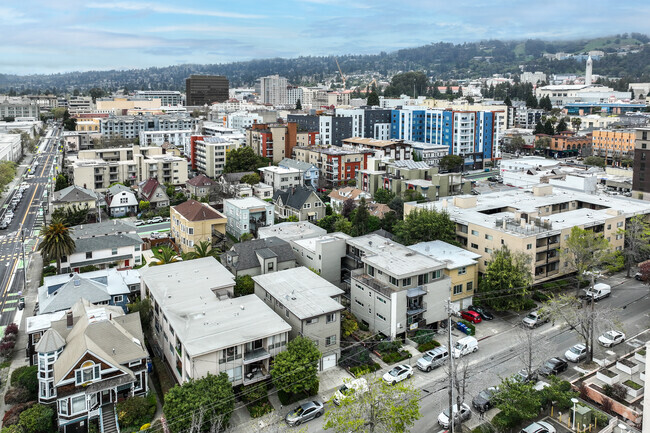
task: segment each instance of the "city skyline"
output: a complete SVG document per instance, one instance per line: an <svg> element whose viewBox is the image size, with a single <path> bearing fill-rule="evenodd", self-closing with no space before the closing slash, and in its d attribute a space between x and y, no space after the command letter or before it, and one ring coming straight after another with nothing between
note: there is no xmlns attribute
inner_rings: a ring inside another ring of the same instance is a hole
<svg viewBox="0 0 650 433"><path fill-rule="evenodd" d="M225 63L263 58L321 55L370 54L418 46L440 41L459 43L488 39L515 40L533 38L552 40L572 39L645 31L645 16L650 15L650 5L642 0L634 0L619 4L608 0L580 1L569 3L553 0L542 6L514 8L511 1L476 2L465 0L452 4L440 1L408 0L399 4L383 1L302 0L277 2L273 6L250 1L219 5L203 0L188 1L181 6L170 1L144 2L128 0L111 3L71 1L55 3L38 0L27 0L24 4L0 6L0 23L6 31L0 43L0 73L19 75L76 71L141 68L195 63L200 64Z"/></svg>

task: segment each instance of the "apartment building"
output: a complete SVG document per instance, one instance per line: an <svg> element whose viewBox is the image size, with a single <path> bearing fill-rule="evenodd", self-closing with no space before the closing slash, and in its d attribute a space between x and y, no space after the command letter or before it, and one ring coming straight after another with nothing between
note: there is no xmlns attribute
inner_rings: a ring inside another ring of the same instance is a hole
<svg viewBox="0 0 650 433"><path fill-rule="evenodd" d="M26 117L38 119L40 118L40 109L38 104L27 99L17 98L8 98L0 101L0 120L6 120L4 119L13 120L22 117Z"/></svg>
<svg viewBox="0 0 650 433"><path fill-rule="evenodd" d="M140 131L139 136L139 144L142 146L162 146L165 144L169 144L184 151L189 147L190 137L192 134L192 130L187 129L185 130L173 130L151 131Z"/></svg>
<svg viewBox="0 0 650 433"><path fill-rule="evenodd" d="M211 178L215 178L223 174L226 162L227 154L229 151L235 148L237 144L232 141L222 137L217 136L213 137L204 137L196 140L192 140L191 163L193 168Z"/></svg>
<svg viewBox="0 0 650 433"><path fill-rule="evenodd" d="M373 152L375 158L390 158L396 160L412 160L412 146L402 140L391 139L389 140L380 140L369 138L351 137L343 140L342 143L343 147L347 149L360 150L369 150Z"/></svg>
<svg viewBox="0 0 650 433"><path fill-rule="evenodd" d="M302 222L285 222L266 227L261 227L258 231L258 239L264 239L270 237L278 237L286 241L289 241L299 239L306 239L312 237L327 235L327 231L314 224L304 221Z"/></svg>
<svg viewBox="0 0 650 433"><path fill-rule="evenodd" d="M96 112L104 114L109 114L124 115L128 110L139 109L154 109L159 110L161 106L161 100L159 99L122 97L107 97L105 98L98 98L96 101Z"/></svg>
<svg viewBox="0 0 650 433"><path fill-rule="evenodd" d="M0 133L0 161L5 161L18 162L23 154L21 135L20 134L4 133Z"/></svg>
<svg viewBox="0 0 650 433"><path fill-rule="evenodd" d="M256 91L259 96L259 101L263 104L267 104L275 106L288 104L288 81L287 79L276 74L259 78L256 84ZM295 107L295 100L293 104Z"/></svg>
<svg viewBox="0 0 650 433"><path fill-rule="evenodd" d="M478 261L481 257L481 255L447 243L439 241L423 242L407 247L412 250L441 262L445 263L444 274L450 278L450 282L451 290L449 296L451 303L451 308L457 312L468 308L473 302L473 296L478 288Z"/></svg>
<svg viewBox="0 0 650 433"><path fill-rule="evenodd" d="M194 130L198 123L198 119L190 116L188 113L176 113L178 114L156 115L133 115L129 116L115 115L111 115L100 119L100 131L103 137L108 137L115 136L123 138L132 139L139 138L142 131L173 131Z"/></svg>
<svg viewBox="0 0 650 433"><path fill-rule="evenodd" d="M92 97L86 96L73 96L67 99L67 107L68 111L71 116L75 116L81 114L85 114L94 112L94 106L93 102Z"/></svg>
<svg viewBox="0 0 650 433"><path fill-rule="evenodd" d="M450 153L448 146L442 145L434 145L423 143L410 142L413 150L414 157L432 167L438 167L442 158Z"/></svg>
<svg viewBox="0 0 650 433"><path fill-rule="evenodd" d="M229 81L225 76L205 75L191 75L186 80L186 106L198 106L211 105L212 103L225 101L229 99Z"/></svg>
<svg viewBox="0 0 650 433"><path fill-rule="evenodd" d="M368 150L348 150L337 147L307 146L296 146L293 151L293 158L297 160L312 164L319 169L323 180L328 186L336 187L349 181L356 178L357 171L365 169L368 163L368 158L372 156L372 151Z"/></svg>
<svg viewBox="0 0 650 433"><path fill-rule="evenodd" d="M270 237L263 239L255 239L234 244L230 249L221 255L221 263L236 277L247 275L253 276L275 272L296 267L296 260L290 245L288 242L277 237Z"/></svg>
<svg viewBox="0 0 650 433"><path fill-rule="evenodd" d="M244 234L251 233L254 237L257 233L257 230L262 227L272 226L274 223L274 204L267 202L256 197L245 197L247 198L227 199L223 199L224 213L227 219L226 232L238 239Z"/></svg>
<svg viewBox="0 0 650 433"><path fill-rule="evenodd" d="M276 164L285 158L291 157L294 147L299 146L312 146L316 144L316 140L318 133L318 128L299 131L298 126L295 122L290 122L286 124L256 124L246 131L246 145L252 148L256 154L270 159Z"/></svg>
<svg viewBox="0 0 650 433"><path fill-rule="evenodd" d="M323 146L341 146L344 139L352 136L352 117L338 117L330 115L317 115L295 114L289 114L287 117L288 122L296 122L301 130L318 131L317 144Z"/></svg>
<svg viewBox="0 0 650 433"><path fill-rule="evenodd" d="M349 235L339 232L312 237L290 240L290 244L296 260L299 265L317 271L322 278L338 287L341 285L341 260L346 254L347 240L351 238Z"/></svg>
<svg viewBox="0 0 650 433"><path fill-rule="evenodd" d="M49 204L51 214L58 209L71 209L74 207L81 209L87 208L90 213L95 213L97 209L97 205L100 198L96 192L92 190L74 185L72 185L58 191L53 192Z"/></svg>
<svg viewBox="0 0 650 433"><path fill-rule="evenodd" d="M234 298L234 276L213 257L199 259L140 269L142 299L150 298L152 306L152 322L153 344L157 346L176 381L180 384L212 374L226 373L233 386L249 385L269 378L271 359L286 348L292 327L255 295L250 295Z"/></svg>
<svg viewBox="0 0 650 433"><path fill-rule="evenodd" d="M258 168L263 183L272 186L274 190L285 190L304 185L301 171L299 169L291 168L286 168L274 166Z"/></svg>
<svg viewBox="0 0 650 433"><path fill-rule="evenodd" d="M336 117L347 117L352 119L352 129L350 137L372 138L379 140L387 140L390 138L391 114L391 110L377 107L362 107L358 108L336 108L334 112Z"/></svg>
<svg viewBox="0 0 650 433"><path fill-rule="evenodd" d="M302 336L313 341L321 352L322 356L319 362L319 370L323 371L336 366L340 355L340 312L345 308L339 303L343 291L305 267L297 267L270 274L257 275L253 277L255 284L255 294L279 315L283 315L284 319L291 325L290 339Z"/></svg>
<svg viewBox="0 0 650 433"><path fill-rule="evenodd" d="M171 232L176 244L178 245L183 253L193 252L196 245L202 242L208 241L211 246L225 237L226 229L226 217L208 204L189 199L188 201L170 208Z"/></svg>
<svg viewBox="0 0 650 433"><path fill-rule="evenodd" d="M550 137L550 146L541 150L548 156L554 156L561 157L585 155L589 153L592 143L592 138L591 134L581 135L580 136L571 131L564 131ZM549 137L542 134L537 134L536 138L545 137Z"/></svg>
<svg viewBox="0 0 650 433"><path fill-rule="evenodd" d="M160 100L160 106L175 106L182 105L183 100L181 92L177 91L159 90L140 90L135 92L135 98L145 99Z"/></svg>
<svg viewBox="0 0 650 433"><path fill-rule="evenodd" d="M290 169L298 169L301 173L302 179L302 183L315 189L318 188L320 173L319 169L312 164L288 158L284 158L283 160L278 163L278 167Z"/></svg>
<svg viewBox="0 0 650 433"><path fill-rule="evenodd" d="M650 213L650 204L644 202L623 197L586 193L545 184L540 184L534 187L471 196L465 195L439 201L419 204L405 204L405 215L416 209L433 209L447 212L456 225L457 240L463 248L483 256L479 260L479 272L484 273L493 253L505 245L512 251L522 253L530 258L530 270L536 284L574 272L569 263L562 258L561 252L566 250L565 244L574 225L601 234L609 241L613 250L620 251L624 248L624 235L618 231L625 229L627 220L635 215Z"/></svg>
<svg viewBox="0 0 650 433"><path fill-rule="evenodd" d="M131 148L110 148L79 151L77 155L68 156L67 170L75 185L101 192L107 190L112 184L126 182L130 184L136 184L151 178L155 178L161 183L170 183L174 185L183 185L188 179L188 162L183 158L165 154L163 149L159 147L142 147L135 145Z"/></svg>
<svg viewBox="0 0 650 433"><path fill-rule="evenodd" d="M646 166L650 160L650 128L637 128L635 131L635 144L633 174L633 197L650 201L650 166Z"/></svg>
<svg viewBox="0 0 650 433"><path fill-rule="evenodd" d="M634 159L636 131L631 129L618 129L614 130L594 130L591 135L592 141L591 146L592 156L600 156L606 160L607 165L611 165L615 161L620 161L624 159Z"/></svg>
<svg viewBox="0 0 650 433"><path fill-rule="evenodd" d="M381 236L372 234L347 240L349 257L359 268L352 270L350 274L350 308L352 313L374 333L381 333L393 339L404 336L407 332L431 325L436 326L447 318L445 304L450 292L450 279L444 274L445 264L421 254Z"/></svg>

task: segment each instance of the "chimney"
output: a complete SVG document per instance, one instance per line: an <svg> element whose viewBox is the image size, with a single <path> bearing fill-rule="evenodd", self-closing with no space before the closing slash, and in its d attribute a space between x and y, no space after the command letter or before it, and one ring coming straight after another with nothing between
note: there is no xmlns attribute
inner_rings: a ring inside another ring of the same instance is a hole
<svg viewBox="0 0 650 433"><path fill-rule="evenodd" d="M72 311L68 311L66 314L66 325L68 329L72 328L73 326L73 315Z"/></svg>
<svg viewBox="0 0 650 433"><path fill-rule="evenodd" d="M507 222L505 218L504 217L502 224L503 231L504 230L506 230L507 226Z"/></svg>

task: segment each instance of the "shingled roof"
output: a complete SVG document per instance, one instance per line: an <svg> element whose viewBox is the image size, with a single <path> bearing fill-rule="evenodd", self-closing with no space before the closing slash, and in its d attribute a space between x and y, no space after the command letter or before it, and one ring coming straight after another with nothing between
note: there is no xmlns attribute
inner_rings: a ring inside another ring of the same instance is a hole
<svg viewBox="0 0 650 433"><path fill-rule="evenodd" d="M277 257L278 264L288 261L295 261L295 257L289 243L277 237L269 237L269 238L253 240L235 244L230 250L222 254L222 261L227 267L238 271L253 268L260 267L260 261L257 256L258 255L263 258ZM237 260L233 259L237 256Z"/></svg>
<svg viewBox="0 0 650 433"><path fill-rule="evenodd" d="M277 202L278 198L282 198L282 204L285 206L300 210L313 192L313 190L303 186L296 186L298 187L291 188L287 190L275 190L273 197L273 201Z"/></svg>
<svg viewBox="0 0 650 433"><path fill-rule="evenodd" d="M226 218L226 217L208 204L199 202L191 199L183 203L172 207L174 209L185 218L190 221L201 221L205 220Z"/></svg>
<svg viewBox="0 0 650 433"><path fill-rule="evenodd" d="M201 186L212 186L216 184L217 183L208 177L202 174L199 175L186 181L186 184L188 184L196 187Z"/></svg>
<svg viewBox="0 0 650 433"><path fill-rule="evenodd" d="M157 179L153 178L149 178L146 182L141 188L141 196L145 199L149 201L149 200L157 188L160 184Z"/></svg>
<svg viewBox="0 0 650 433"><path fill-rule="evenodd" d="M94 191L74 185L72 185L58 191L55 191L52 195L52 203L73 203L92 200L97 200L98 198Z"/></svg>

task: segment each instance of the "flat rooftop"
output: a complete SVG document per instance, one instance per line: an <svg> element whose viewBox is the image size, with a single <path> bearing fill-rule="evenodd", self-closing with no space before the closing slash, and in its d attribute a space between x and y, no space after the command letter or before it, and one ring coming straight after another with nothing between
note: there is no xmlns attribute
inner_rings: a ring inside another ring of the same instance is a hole
<svg viewBox="0 0 650 433"><path fill-rule="evenodd" d="M305 267L297 267L273 273L254 276L253 280L302 320L345 309L339 302L335 301L332 297L341 295L345 292Z"/></svg>
<svg viewBox="0 0 650 433"><path fill-rule="evenodd" d="M381 140L370 138L355 137L351 137L343 140L343 144L349 144L365 146L374 147L384 147L391 146L397 144L404 144L403 140Z"/></svg>
<svg viewBox="0 0 650 433"><path fill-rule="evenodd" d="M331 234L303 239L298 239L291 241L301 247L307 250L315 253L317 243L325 243L338 241L343 240L351 239L351 236L341 232L336 232Z"/></svg>
<svg viewBox="0 0 650 433"><path fill-rule="evenodd" d="M273 203L270 203L256 197L245 197L243 198L225 199L223 203L228 203L240 209L246 209L262 207L266 208L269 205L273 205Z"/></svg>
<svg viewBox="0 0 650 433"><path fill-rule="evenodd" d="M276 236L286 241L309 238L313 237L326 235L328 231L308 222L285 222L266 227L260 227L258 230L258 238L262 239Z"/></svg>
<svg viewBox="0 0 650 433"><path fill-rule="evenodd" d="M481 258L481 255L447 243L439 240L436 241L424 242L409 246L408 248L419 253L437 260L446 264L447 269L455 269L461 267L469 266L477 264L477 259Z"/></svg>

